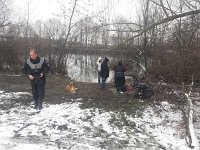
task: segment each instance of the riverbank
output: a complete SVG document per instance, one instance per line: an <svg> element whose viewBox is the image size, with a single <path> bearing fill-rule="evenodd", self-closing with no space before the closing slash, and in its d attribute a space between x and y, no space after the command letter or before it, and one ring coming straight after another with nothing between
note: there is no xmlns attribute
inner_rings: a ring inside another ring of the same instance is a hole
<svg viewBox="0 0 200 150"><path fill-rule="evenodd" d="M74 81L78 89L76 94L72 94L65 91L65 85L73 80L67 77L48 75L46 86L46 95L42 111L32 109L33 105L31 93L30 81L25 76L6 74L0 74L0 114L2 119L0 125L1 140L0 144L0 148L7 149L23 149L25 145L30 149L35 149L42 150L51 148L56 149L70 149L69 147L73 147L72 149L126 149L139 148L143 150L150 149L166 149L179 150L188 149L185 139L186 135L184 114L182 112L184 105L178 97L180 93L170 85L152 84L154 91L154 96L150 99L143 100L139 99L135 99L132 95L127 94L119 95L113 93L110 89L113 89L112 84L108 84L106 90L101 91L96 83L87 83ZM199 136L199 117L194 117L195 121L195 130ZM199 103L196 103L195 110L199 110ZM194 113L198 115L200 113Z"/></svg>
<svg viewBox="0 0 200 150"><path fill-rule="evenodd" d="M72 80L68 77L64 77L52 75L48 75L46 82L46 93L45 100L43 100L47 103L54 104L60 104L66 102L66 99L75 99L82 98L82 107L85 108L89 108L93 107L100 108L107 110L119 111L126 111L130 110L134 107L138 108L143 105L143 102L135 99L132 95L118 95L114 94L111 90L108 89L114 88L112 84L107 84L107 85L105 90L101 90L96 83L77 82L73 80ZM27 77L23 76L24 75L1 74L0 77L0 90L7 92L27 92L31 93L31 87L30 82ZM68 92L65 90L65 86L72 81L76 84L77 89L77 93L73 94ZM29 104L32 100L31 94L27 99L23 99L20 101L24 101L24 104ZM152 100L147 100L150 101Z"/></svg>
<svg viewBox="0 0 200 150"><path fill-rule="evenodd" d="M163 100L175 103L179 101L179 99L176 94L172 93L173 89L169 86L163 86L155 85L157 86L152 85L152 89L154 90L154 94L151 99L142 100L134 98L134 96L130 94L125 94L121 95L119 94L115 94L112 92L113 88L114 88L112 84L107 84L106 90L101 90L96 83L77 82L73 80L68 77L57 76L53 75L48 75L46 82L46 91L45 102L51 104L60 104L66 102L66 99L75 99L82 98L82 107L85 108L93 108L91 107L100 108L109 111L122 111L130 113L134 113L138 109L142 109L144 106L154 104L158 102ZM8 92L27 92L31 93L31 89L30 82L27 77L22 75L0 74L0 90ZM72 81L73 81L77 88L77 93L73 94L66 91L65 86ZM31 94L27 99L21 100L28 105L32 100Z"/></svg>

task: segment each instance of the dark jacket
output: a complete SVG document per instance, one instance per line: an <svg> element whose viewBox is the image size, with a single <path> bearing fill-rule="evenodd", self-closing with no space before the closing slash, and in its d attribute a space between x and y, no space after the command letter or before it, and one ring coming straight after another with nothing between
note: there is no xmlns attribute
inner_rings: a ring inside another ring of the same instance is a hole
<svg viewBox="0 0 200 150"><path fill-rule="evenodd" d="M45 78L45 76L48 72L50 69L50 67L46 61L43 57L39 58L41 57L38 57L34 60L30 59L32 58L27 59L27 60L24 64L23 68L22 69L23 74L27 75L25 76L32 75L35 77L39 77L42 72L44 76L42 77Z"/></svg>
<svg viewBox="0 0 200 150"><path fill-rule="evenodd" d="M109 60L108 58L105 58L101 65L101 77L106 78L110 77L109 76L109 71L108 64L107 64Z"/></svg>
<svg viewBox="0 0 200 150"><path fill-rule="evenodd" d="M126 72L126 68L121 64L117 64L119 65L115 66L114 70L115 72L115 77L121 78L126 76L125 75L124 73Z"/></svg>

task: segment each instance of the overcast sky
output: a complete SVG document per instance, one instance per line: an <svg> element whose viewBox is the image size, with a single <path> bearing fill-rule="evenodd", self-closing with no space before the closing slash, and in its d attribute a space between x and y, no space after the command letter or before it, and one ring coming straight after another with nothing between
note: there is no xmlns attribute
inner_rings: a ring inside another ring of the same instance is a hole
<svg viewBox="0 0 200 150"><path fill-rule="evenodd" d="M121 16L125 16L128 20L132 20L133 16L136 12L136 6L134 2L135 0L83 0L88 2L82 5L85 9L86 13L89 15L93 14L99 11L106 9L106 15L109 20L112 21L114 17ZM28 3L30 3L29 7L30 17L31 21L39 20L43 20L43 21L48 19L54 17L53 13L56 14L60 8L60 6L58 2L58 0L14 0L14 6L16 13L15 13L18 17L18 15L23 16L27 12L28 8Z"/></svg>

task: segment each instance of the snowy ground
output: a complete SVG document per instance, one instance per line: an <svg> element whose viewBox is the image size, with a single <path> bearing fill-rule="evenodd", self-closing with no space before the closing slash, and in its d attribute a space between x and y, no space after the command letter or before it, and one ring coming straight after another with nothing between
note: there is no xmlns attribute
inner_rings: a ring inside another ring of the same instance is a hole
<svg viewBox="0 0 200 150"><path fill-rule="evenodd" d="M143 111L139 111L133 115L128 115L123 112L106 112L103 110L95 108L89 109L82 109L78 106L81 104L82 99L66 100L66 102L58 105L50 105L44 102L44 109L40 112L19 103L13 102L14 98L19 100L25 96L30 95L30 93L25 93L19 92L17 93L0 91L0 105L15 105L9 109L0 109L0 150L50 150L64 149L83 150L116 150L120 149L125 150L160 150L164 149L171 150L188 150L190 149L187 144L185 138L185 130L182 112L173 105L167 102L163 102L155 106L147 106Z"/></svg>

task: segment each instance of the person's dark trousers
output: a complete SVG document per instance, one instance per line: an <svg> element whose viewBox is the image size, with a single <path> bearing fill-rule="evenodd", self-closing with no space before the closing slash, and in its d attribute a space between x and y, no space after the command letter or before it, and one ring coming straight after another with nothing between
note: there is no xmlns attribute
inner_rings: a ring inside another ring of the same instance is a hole
<svg viewBox="0 0 200 150"><path fill-rule="evenodd" d="M34 107L35 109L39 108L37 109L42 109L42 103L44 98L45 92L45 80L40 79L36 79L32 81L31 80L32 92L32 93L35 105Z"/></svg>
<svg viewBox="0 0 200 150"><path fill-rule="evenodd" d="M123 77L116 77L116 84L117 92L123 91L124 93L125 89L125 78Z"/></svg>
<svg viewBox="0 0 200 150"><path fill-rule="evenodd" d="M101 75L100 77L101 72L99 70L98 72L98 84L100 88L101 84Z"/></svg>
<svg viewBox="0 0 200 150"><path fill-rule="evenodd" d="M104 90L105 89L106 81L107 78L102 77L101 89Z"/></svg>
<svg viewBox="0 0 200 150"><path fill-rule="evenodd" d="M124 92L126 92L126 88L125 84L126 80L125 82L125 77L126 76L122 77L121 90Z"/></svg>
<svg viewBox="0 0 200 150"><path fill-rule="evenodd" d="M117 91L117 92L121 91L121 87L120 89L121 85L121 78L117 77L116 76L115 80Z"/></svg>

